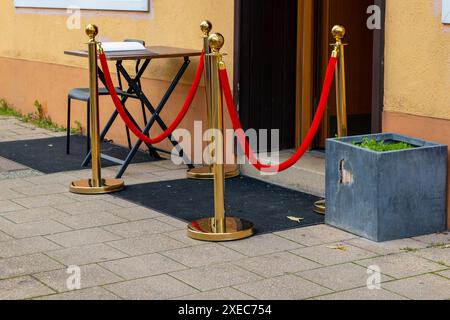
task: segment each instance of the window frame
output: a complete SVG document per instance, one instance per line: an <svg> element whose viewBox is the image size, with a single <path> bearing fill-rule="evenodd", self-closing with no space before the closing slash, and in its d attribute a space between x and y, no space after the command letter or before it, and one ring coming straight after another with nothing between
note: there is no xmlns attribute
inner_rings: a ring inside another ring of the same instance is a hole
<svg viewBox="0 0 450 320"><path fill-rule="evenodd" d="M446 24L450 24L450 0L442 0L442 23Z"/></svg>
<svg viewBox="0 0 450 320"><path fill-rule="evenodd" d="M129 11L150 12L150 7L149 0L74 0L14 0L14 4L16 8L33 8L56 9L79 8L83 10L100 10L123 11Z"/></svg>

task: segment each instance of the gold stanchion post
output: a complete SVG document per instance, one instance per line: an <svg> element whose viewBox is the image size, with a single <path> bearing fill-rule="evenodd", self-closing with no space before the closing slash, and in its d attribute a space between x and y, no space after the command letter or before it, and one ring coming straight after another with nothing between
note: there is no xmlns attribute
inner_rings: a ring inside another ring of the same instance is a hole
<svg viewBox="0 0 450 320"><path fill-rule="evenodd" d="M342 26L337 25L333 27L332 32L333 36L336 40L335 49L338 53L339 62L336 68L336 95L338 131L338 137L340 138L348 136L347 113L346 88L345 58L345 46L342 41L346 33L346 29Z"/></svg>
<svg viewBox="0 0 450 320"><path fill-rule="evenodd" d="M213 104L211 98L211 70L210 55L211 51L209 43L209 39L210 33L212 29L212 24L209 20L205 20L200 24L200 28L203 34L203 41L205 65L204 75L205 83L206 94L207 110L207 121L208 129L213 128L212 112ZM187 172L187 177L191 179L204 180L210 180L214 179L213 165L209 165L192 169ZM225 165L225 179L234 178L240 175L239 169L237 165Z"/></svg>
<svg viewBox="0 0 450 320"><path fill-rule="evenodd" d="M346 137L348 134L347 109L346 90L345 58L344 46L346 45L342 41L346 33L345 27L337 25L332 28L332 34L337 43L333 44L334 48L333 54L338 60L335 73L336 91L337 124L337 131L338 138ZM326 214L326 200L319 200L314 205L314 212L321 214Z"/></svg>
<svg viewBox="0 0 450 320"><path fill-rule="evenodd" d="M214 148L210 150L214 163L212 168L214 176L214 201L215 217L199 220L191 223L188 227L188 236L194 239L206 241L228 241L237 240L249 237L254 234L253 223L239 218L226 217L224 200L225 182L224 149L223 126L223 111L222 92L219 77L219 68L225 68L220 51L224 43L224 37L219 33L209 36L209 43L212 52L209 56L210 69L211 73L211 99L213 108L211 113L212 127L216 130L216 134L212 140L214 144Z"/></svg>
<svg viewBox="0 0 450 320"><path fill-rule="evenodd" d="M78 194L87 194L89 195L110 193L119 191L124 188L124 181L117 179L103 179L101 175L101 144L99 130L99 109L98 86L98 74L97 51L98 43L95 38L98 33L98 29L96 25L89 24L86 28L86 33L89 38L88 46L89 60L90 90L90 116L92 159L92 178L78 181L71 182L70 192Z"/></svg>

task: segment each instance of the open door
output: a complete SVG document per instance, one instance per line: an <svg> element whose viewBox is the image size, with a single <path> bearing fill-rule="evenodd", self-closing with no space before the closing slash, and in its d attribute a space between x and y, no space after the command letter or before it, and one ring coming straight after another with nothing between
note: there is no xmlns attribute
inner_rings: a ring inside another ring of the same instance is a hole
<svg viewBox="0 0 450 320"><path fill-rule="evenodd" d="M320 61L320 65L316 67L315 98L315 102L319 99L327 62L332 50L331 44L335 42L330 31L333 26L337 24L345 26L347 31L344 42L349 44L345 48L347 95L348 131L349 136L367 134L372 133L372 103L373 75L374 31L367 28L367 8L374 4L374 0L318 0L316 4L316 15L321 18L315 23L316 35L316 51ZM324 148L326 138L335 137L337 133L336 102L335 89L330 96L328 112L325 117L321 132L316 141L316 148Z"/></svg>
<svg viewBox="0 0 450 320"><path fill-rule="evenodd" d="M343 24L348 31L344 41L349 44L346 48L347 98L349 135L365 134L381 130L381 115L383 103L383 74L384 30L369 30L366 23L369 16L367 12L368 7L375 4L381 7L384 19L384 0L235 0L235 67L234 92L241 119L246 129L280 129L280 149L290 149L298 147L309 130L320 96L328 61L332 50L331 44L335 42L331 35L331 27L336 24ZM328 110L321 129L313 146L314 149L323 149L327 138L335 136L337 130L335 92L333 88L330 96Z"/></svg>

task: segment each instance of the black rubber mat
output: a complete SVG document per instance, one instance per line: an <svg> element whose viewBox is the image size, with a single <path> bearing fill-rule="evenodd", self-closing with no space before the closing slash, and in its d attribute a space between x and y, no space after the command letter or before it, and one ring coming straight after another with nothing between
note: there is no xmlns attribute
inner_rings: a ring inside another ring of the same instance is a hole
<svg viewBox="0 0 450 320"><path fill-rule="evenodd" d="M82 169L81 165L86 155L86 138L81 136L76 135L71 137L71 155L66 155L66 137L58 137L41 139L5 142L0 143L0 156L15 162L19 163L46 174L78 170ZM124 160L129 151L129 149L106 142L102 143L102 152L110 156L116 157ZM134 158L133 163L145 162L155 160L147 154L143 152L139 152ZM106 160L102 160L102 167L106 167L118 165Z"/></svg>
<svg viewBox="0 0 450 320"><path fill-rule="evenodd" d="M317 197L277 186L246 177L241 177L226 181L226 207L227 215L247 219L254 223L258 233L267 233L320 224L324 223L324 217L313 212L312 208L315 201L319 200ZM214 215L213 200L213 182L206 181L189 180L185 179L128 186L125 190L115 195L121 198L183 220L188 222ZM287 216L302 218L301 223L290 220Z"/></svg>

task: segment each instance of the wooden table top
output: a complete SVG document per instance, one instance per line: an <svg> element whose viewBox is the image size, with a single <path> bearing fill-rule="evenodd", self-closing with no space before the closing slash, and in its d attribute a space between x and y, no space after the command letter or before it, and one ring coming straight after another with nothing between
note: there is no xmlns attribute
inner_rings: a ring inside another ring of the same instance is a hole
<svg viewBox="0 0 450 320"><path fill-rule="evenodd" d="M200 56L202 51L196 50L186 49L180 48L161 46L149 46L145 50L131 51L124 51L108 52L106 53L107 59L111 61L124 60L140 60L153 59L172 58L189 57ZM71 50L67 51L64 51L64 54L69 55L81 57L88 57L88 53L87 50Z"/></svg>

